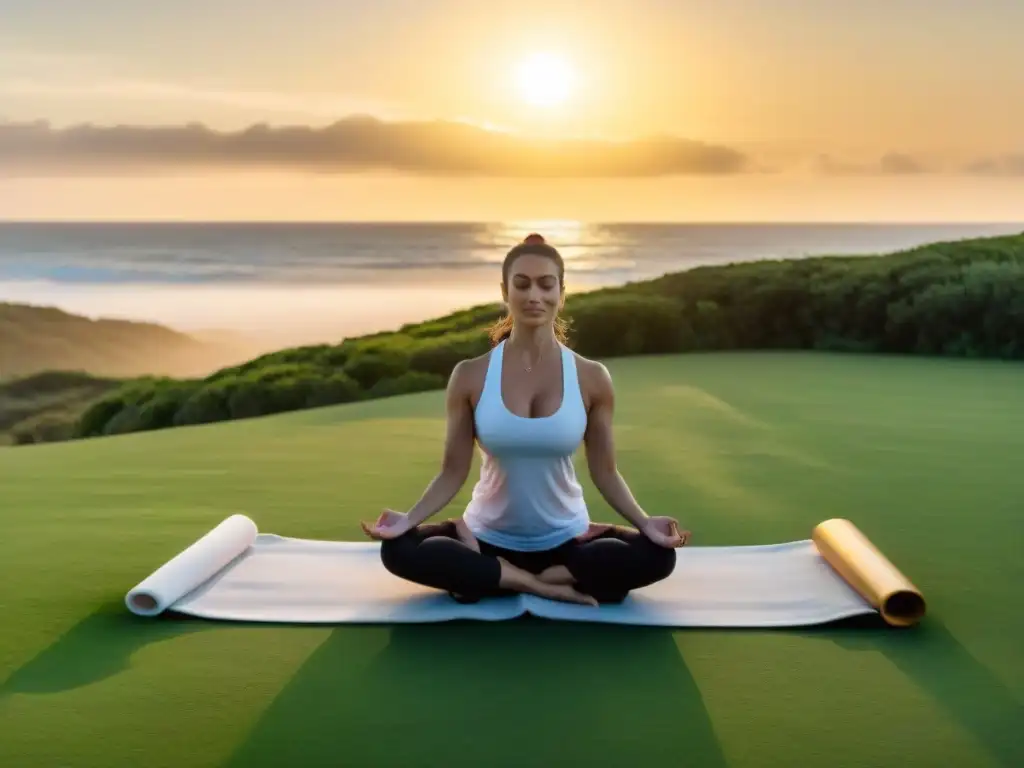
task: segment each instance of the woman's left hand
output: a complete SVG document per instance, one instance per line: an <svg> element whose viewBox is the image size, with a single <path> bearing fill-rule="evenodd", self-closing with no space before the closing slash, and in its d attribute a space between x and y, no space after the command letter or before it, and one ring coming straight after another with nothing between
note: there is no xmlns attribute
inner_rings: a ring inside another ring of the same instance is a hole
<svg viewBox="0 0 1024 768"><path fill-rule="evenodd" d="M406 514L386 508L372 525L362 521L361 526L363 530L370 538L381 541L396 538L406 533L413 527Z"/></svg>
<svg viewBox="0 0 1024 768"><path fill-rule="evenodd" d="M691 535L690 531L680 531L677 521L670 517L661 516L647 518L641 531L650 541L667 548L676 548L684 546L688 542Z"/></svg>

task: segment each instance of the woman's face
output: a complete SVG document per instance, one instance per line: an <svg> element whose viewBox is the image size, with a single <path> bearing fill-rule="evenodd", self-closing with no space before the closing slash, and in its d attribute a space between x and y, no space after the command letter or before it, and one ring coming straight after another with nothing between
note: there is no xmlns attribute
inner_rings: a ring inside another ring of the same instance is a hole
<svg viewBox="0 0 1024 768"><path fill-rule="evenodd" d="M552 259L537 254L523 254L515 259L509 266L507 284L503 289L503 297L516 324L524 326L540 326L553 323L563 299L562 285L558 273L558 267Z"/></svg>

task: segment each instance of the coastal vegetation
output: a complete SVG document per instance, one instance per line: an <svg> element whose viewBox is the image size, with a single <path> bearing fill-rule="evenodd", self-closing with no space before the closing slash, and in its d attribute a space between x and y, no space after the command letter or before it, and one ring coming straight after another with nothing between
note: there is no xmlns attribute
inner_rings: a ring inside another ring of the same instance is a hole
<svg viewBox="0 0 1024 768"><path fill-rule="evenodd" d="M934 243L902 251L878 255L822 256L701 267L619 287L569 295L565 307L571 346L584 356L599 358L717 351L774 350L1024 359L1024 233L1016 235ZM393 330L327 344L283 349L198 377L149 376L114 379L50 373L0 383L0 429L18 444L103 436L238 419L443 388L454 366L463 359L484 353L490 347L487 330L504 313L500 303L471 308Z"/></svg>

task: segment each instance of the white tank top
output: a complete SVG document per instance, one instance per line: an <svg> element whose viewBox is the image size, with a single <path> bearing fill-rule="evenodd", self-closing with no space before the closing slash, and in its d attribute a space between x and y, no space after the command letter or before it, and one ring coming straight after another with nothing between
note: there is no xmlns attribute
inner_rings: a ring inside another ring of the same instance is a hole
<svg viewBox="0 0 1024 768"><path fill-rule="evenodd" d="M587 424L587 415L579 384L575 358L568 348L560 344L563 388L561 406L549 417L531 418L515 415L506 408L501 393L504 340L490 352L483 390L474 413L477 437L483 453L480 479L474 486L471 500L464 514L466 525L480 541L511 550L535 551L553 548L588 530L589 516L581 485L577 479L572 459L583 439Z"/></svg>

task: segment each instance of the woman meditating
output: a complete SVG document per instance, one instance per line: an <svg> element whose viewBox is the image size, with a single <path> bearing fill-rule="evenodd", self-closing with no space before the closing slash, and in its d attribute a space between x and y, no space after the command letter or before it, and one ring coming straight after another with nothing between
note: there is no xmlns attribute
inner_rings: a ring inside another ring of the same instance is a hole
<svg viewBox="0 0 1024 768"><path fill-rule="evenodd" d="M622 601L630 591L669 577L676 564L676 549L689 540L672 517L649 517L637 503L616 467L612 429L614 389L605 365L577 355L566 346L565 323L557 316L565 301L564 263L558 251L534 233L510 251L503 262L501 289L509 314L492 329L493 348L485 355L460 362L453 370L446 391L447 432L440 471L407 514L386 509L372 525L362 524L368 536L382 541L381 554L384 567L399 578L448 592L455 599L467 602L519 592L590 605ZM592 480L604 498L633 527L592 524L571 458L582 442ZM460 519L432 524L425 522L453 499L468 478L476 442L483 454L480 478Z"/></svg>

